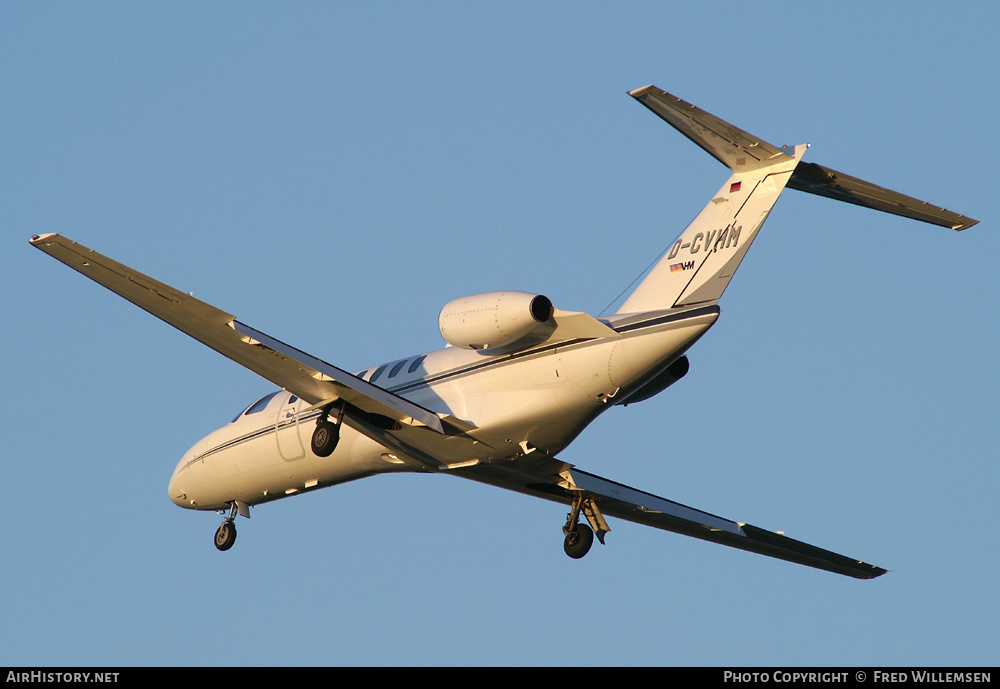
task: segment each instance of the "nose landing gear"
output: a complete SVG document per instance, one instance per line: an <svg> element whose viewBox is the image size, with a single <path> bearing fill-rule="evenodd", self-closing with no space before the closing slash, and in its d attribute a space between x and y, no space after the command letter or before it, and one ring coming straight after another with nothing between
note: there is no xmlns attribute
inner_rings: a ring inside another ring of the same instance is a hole
<svg viewBox="0 0 1000 689"><path fill-rule="evenodd" d="M230 511L228 515L217 530L214 537L214 542L217 549L221 551L225 551L230 549L234 545L237 535L235 524L235 518L237 514L249 518L250 514L249 509L249 505L241 501L233 501L230 505Z"/></svg>
<svg viewBox="0 0 1000 689"><path fill-rule="evenodd" d="M214 540L216 548L221 551L225 551L231 548L235 542L237 534L235 524L227 518L216 531Z"/></svg>
<svg viewBox="0 0 1000 689"><path fill-rule="evenodd" d="M229 515L225 518L215 534L214 541L216 548L221 551L226 551L234 545L237 535L237 533L234 520L238 511L238 503L233 501Z"/></svg>

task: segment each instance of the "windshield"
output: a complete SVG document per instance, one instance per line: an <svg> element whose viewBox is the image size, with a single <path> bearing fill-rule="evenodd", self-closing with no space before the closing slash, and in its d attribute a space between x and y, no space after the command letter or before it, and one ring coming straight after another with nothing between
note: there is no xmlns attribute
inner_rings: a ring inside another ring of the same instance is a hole
<svg viewBox="0 0 1000 689"><path fill-rule="evenodd" d="M241 416L248 415L262 411L279 391L275 391L259 399L243 411L236 415L230 423L237 421Z"/></svg>

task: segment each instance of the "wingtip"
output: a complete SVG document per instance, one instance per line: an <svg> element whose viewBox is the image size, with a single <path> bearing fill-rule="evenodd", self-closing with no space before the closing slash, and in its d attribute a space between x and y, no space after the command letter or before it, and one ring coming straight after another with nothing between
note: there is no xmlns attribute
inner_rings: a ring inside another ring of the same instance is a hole
<svg viewBox="0 0 1000 689"><path fill-rule="evenodd" d="M643 95L650 90L658 88L650 84L634 90L627 92L631 97L637 98Z"/></svg>
<svg viewBox="0 0 1000 689"><path fill-rule="evenodd" d="M40 243L51 237L56 236L56 233L45 233L47 234L34 235L29 239L29 243L33 245Z"/></svg>
<svg viewBox="0 0 1000 689"><path fill-rule="evenodd" d="M852 574L855 578L869 580L877 578L889 573L890 570L861 561L857 561L857 568L854 569L854 574Z"/></svg>

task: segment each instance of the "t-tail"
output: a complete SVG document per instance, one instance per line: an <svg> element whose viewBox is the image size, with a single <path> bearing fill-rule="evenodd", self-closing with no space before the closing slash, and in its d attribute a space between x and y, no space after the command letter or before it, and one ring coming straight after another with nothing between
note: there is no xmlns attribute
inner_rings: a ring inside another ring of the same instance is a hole
<svg viewBox="0 0 1000 689"><path fill-rule="evenodd" d="M947 210L801 159L808 146L777 147L653 86L646 86L629 94L728 167L733 173L623 304L618 314L683 307L715 301L721 297L783 189L791 188L958 230L973 226L977 221Z"/></svg>

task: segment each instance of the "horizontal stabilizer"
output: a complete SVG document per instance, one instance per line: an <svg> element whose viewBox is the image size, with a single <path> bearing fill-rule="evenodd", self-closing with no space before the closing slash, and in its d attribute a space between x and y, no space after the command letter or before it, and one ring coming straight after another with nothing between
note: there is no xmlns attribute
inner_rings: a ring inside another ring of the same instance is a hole
<svg viewBox="0 0 1000 689"><path fill-rule="evenodd" d="M791 152L773 145L669 93L650 85L628 93L662 119L667 122L722 163L735 172L750 171L768 167Z"/></svg>
<svg viewBox="0 0 1000 689"><path fill-rule="evenodd" d="M628 93L646 107L735 172L757 170L772 165L783 156L791 156L791 150L768 143L701 109L654 86L647 86ZM788 188L815 194L869 208L961 231L976 224L976 220L817 164L800 161L787 184Z"/></svg>
<svg viewBox="0 0 1000 689"><path fill-rule="evenodd" d="M814 163L808 163L800 161L786 187L885 212L945 227L958 231L974 226L978 221L948 210Z"/></svg>

